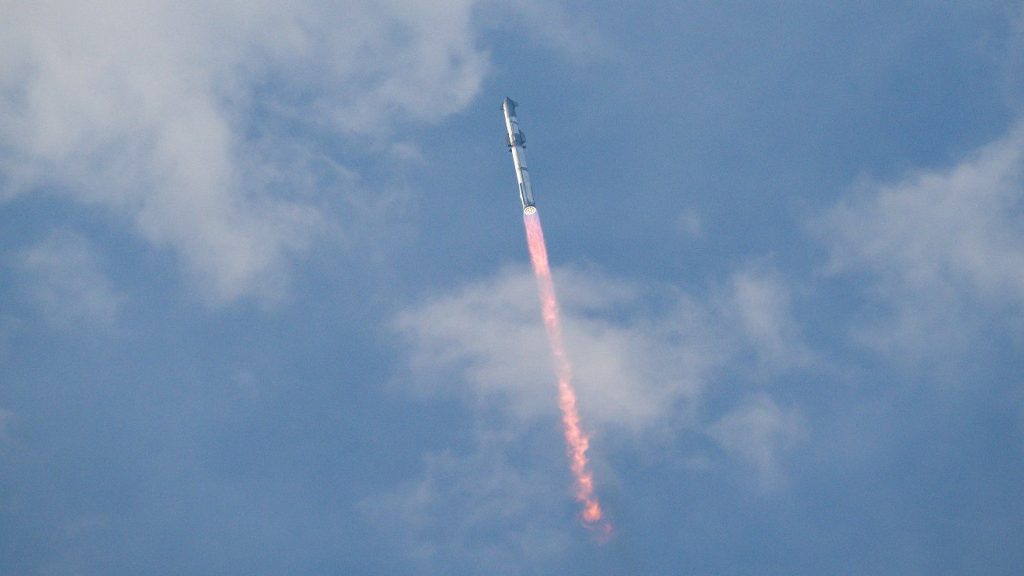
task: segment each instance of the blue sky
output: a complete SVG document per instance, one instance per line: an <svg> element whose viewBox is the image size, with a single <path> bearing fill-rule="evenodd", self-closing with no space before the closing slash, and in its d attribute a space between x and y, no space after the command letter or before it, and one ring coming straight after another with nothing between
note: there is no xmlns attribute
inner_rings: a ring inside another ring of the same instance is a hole
<svg viewBox="0 0 1024 576"><path fill-rule="evenodd" d="M199 2L5 2L0 20L0 574L1020 574L1024 567L1024 212L1024 12L1017 2L679 2L624 6L548 0L500 3L485 0L203 3ZM529 145L533 182L554 272L599 494L617 531L610 543L597 544L578 519L500 109L504 96L516 98Z"/></svg>

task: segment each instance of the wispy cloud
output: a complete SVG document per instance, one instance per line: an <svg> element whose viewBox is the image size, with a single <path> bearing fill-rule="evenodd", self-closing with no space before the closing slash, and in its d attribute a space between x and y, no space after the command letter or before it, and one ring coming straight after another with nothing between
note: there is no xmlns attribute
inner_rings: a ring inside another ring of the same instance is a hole
<svg viewBox="0 0 1024 576"><path fill-rule="evenodd" d="M19 252L13 264L22 287L31 300L37 305L42 315L50 325L60 329L92 331L96 329L107 329L115 326L121 299L112 286L90 244L82 236L66 231L57 231L41 242Z"/></svg>
<svg viewBox="0 0 1024 576"><path fill-rule="evenodd" d="M813 354L803 341L799 327L792 317L790 288L780 273L762 265L751 265L734 273L729 281L724 300L719 303L723 313L732 318L753 349L759 360L759 369L779 370L806 367L813 362Z"/></svg>
<svg viewBox="0 0 1024 576"><path fill-rule="evenodd" d="M797 410L780 408L770 396L762 393L752 396L709 427L709 434L726 450L735 454L752 466L757 474L759 489L766 490L778 487L785 477L780 459L782 452L800 440L805 431Z"/></svg>
<svg viewBox="0 0 1024 576"><path fill-rule="evenodd" d="M869 272L874 286L870 299L882 310L869 324L858 327L861 339L879 350L922 353L929 348L967 345L985 314L1008 312L1018 318L1024 309L1024 220L1020 209L1024 196L1024 127L1017 125L1004 137L988 145L950 169L918 172L892 184L871 185L837 205L817 223L817 230L831 248L830 273Z"/></svg>
<svg viewBox="0 0 1024 576"><path fill-rule="evenodd" d="M677 219L677 227L681 232L694 239L701 239L704 235L704 229L700 215L694 210L686 210L681 213Z"/></svg>
<svg viewBox="0 0 1024 576"><path fill-rule="evenodd" d="M587 426L613 436L613 430L639 434L703 429L703 422L720 415L705 413L702 403L710 395L724 392L708 389L728 374L733 378L786 366L806 366L809 354L788 314L788 291L780 275L752 268L737 272L724 287L698 298L667 286L649 286L612 279L593 272L560 269L555 272L563 310L566 343L574 370L581 411ZM406 311L395 325L411 345L411 380L421 391L450 393L497 405L525 420L553 416L552 376L537 307L533 278L523 269L508 269L492 277ZM734 383L727 387L733 393L744 385ZM764 379L754 378L749 385L760 386ZM725 397L725 407L736 402Z"/></svg>
<svg viewBox="0 0 1024 576"><path fill-rule="evenodd" d="M555 272L562 302L567 345L574 369L582 410L593 425L616 424L630 428L645 427L659 421L666 411L682 409L701 387L704 373L723 353L723 345L698 328L709 324L700 311L684 298L670 304L673 321L665 322L637 315L620 322L611 317L617 310L637 306L638 291L635 287L565 270ZM534 278L524 269L507 269L495 276L411 309L398 318L397 327L411 345L413 376L418 386L456 386L457 392L485 396L491 401L499 399L523 418L554 415L551 367L539 311ZM686 353L704 348L702 353Z"/></svg>
<svg viewBox="0 0 1024 576"><path fill-rule="evenodd" d="M515 28L528 31L538 41L554 48L556 53L564 55L579 64L589 64L607 60L615 55L617 50L605 35L601 33L589 18L586 10L573 10L562 1L537 0L523 0L513 3L493 3L502 10L497 10L495 16L514 19Z"/></svg>
<svg viewBox="0 0 1024 576"><path fill-rule="evenodd" d="M774 400L770 376L808 367L810 354L789 314L789 289L782 275L760 264L745 267L705 294L691 295L670 286L623 281L592 270L556 269L554 275L560 297L566 345L573 367L584 428L591 433L598 491L616 482L615 470L601 471L619 449L672 445L683 435L704 440L688 455L672 450L663 457L756 480L737 482L760 495L786 486L786 452L805 437L799 407ZM569 505L569 475L561 458L539 462L536 457L521 459L512 464L500 459L501 454L519 453L525 444L530 454L547 454L556 438L555 428L540 425L557 419L554 384L532 276L525 268L512 268L412 307L399 317L394 326L408 343L411 358L406 383L421 394L443 394L462 399L478 424L468 432L475 447L467 455L428 456L420 478L367 499L378 515L406 520L404 532L423 559L472 557L487 566L502 566L508 550L494 556L481 554L481 542L507 541L517 543L531 534L529 559L544 558L538 543L551 543L551 530L569 521L566 516L548 517L535 505L538 499L560 494ZM485 524L519 526L512 535L496 535L477 541L475 526ZM480 510L496 510L495 518L479 519ZM445 530L438 529L438 518L444 519Z"/></svg>
<svg viewBox="0 0 1024 576"><path fill-rule="evenodd" d="M162 1L86 3L48 0L6 6L0 29L0 198L53 189L80 203L98 205L131 221L139 234L154 245L172 248L211 301L222 302L249 295L273 298L281 293L288 261L327 227L321 206L331 200L327 190L305 189L274 175L303 160L300 148L288 147L296 125L319 126L372 146L402 120L434 122L462 108L475 94L487 68L485 53L477 48L471 23L475 1L366 3L305 1L202 4ZM282 149L300 152L299 156L283 157Z"/></svg>
<svg viewBox="0 0 1024 576"><path fill-rule="evenodd" d="M485 572L489 574L519 574L540 570L562 554L570 542L558 520L564 479L561 475L541 472L540 468L509 465L504 456L507 446L486 441L473 453L464 457L446 453L426 456L421 476L364 499L358 509L387 540L400 542L400 547L422 573L452 572Z"/></svg>

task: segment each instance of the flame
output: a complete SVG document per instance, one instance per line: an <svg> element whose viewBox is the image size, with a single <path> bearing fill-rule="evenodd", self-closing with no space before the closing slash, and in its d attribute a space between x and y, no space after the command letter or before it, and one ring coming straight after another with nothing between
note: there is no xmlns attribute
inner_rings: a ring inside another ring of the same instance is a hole
<svg viewBox="0 0 1024 576"><path fill-rule="evenodd" d="M605 519L600 503L595 494L593 476L588 464L587 453L589 446L589 438L581 429L576 396L572 383L571 366L564 348L558 304L553 285L544 238L539 215L535 211L523 214L529 250L538 286L544 322L553 358L558 387L558 396L571 470L575 478L575 497L582 507L582 519L587 526L600 529L606 537L611 533L611 524Z"/></svg>

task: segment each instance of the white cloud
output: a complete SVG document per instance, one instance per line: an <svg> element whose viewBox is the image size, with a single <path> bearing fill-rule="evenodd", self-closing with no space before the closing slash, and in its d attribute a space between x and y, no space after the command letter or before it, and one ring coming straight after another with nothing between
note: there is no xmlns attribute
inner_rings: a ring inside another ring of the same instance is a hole
<svg viewBox="0 0 1024 576"><path fill-rule="evenodd" d="M0 199L42 190L57 190L80 203L98 205L130 220L141 236L157 246L172 248L212 301L228 301L248 294L274 298L281 293L287 260L327 227L320 207L330 200L322 190L306 190L272 174L305 157L280 157L292 137L286 124L319 124L371 146L403 118L433 123L462 108L475 94L487 69L486 56L476 45L471 21L476 1L417 2L413 0L324 2L313 0L202 3L165 1L89 2L42 0L5 5L0 29Z"/></svg>
<svg viewBox="0 0 1024 576"><path fill-rule="evenodd" d="M453 368L459 377L450 379L443 376L436 381L413 383L428 386L422 392L462 392L459 388L463 378L473 384L472 393L504 396L511 402L510 408L524 415L531 415L550 410L549 403L542 400L549 388L550 368L543 328L534 320L538 313L533 279L519 271L505 270L492 281L469 285L452 297L438 299L403 314L396 320L396 328L413 343L411 365L414 372L420 374Z"/></svg>
<svg viewBox="0 0 1024 576"><path fill-rule="evenodd" d="M49 324L60 329L90 330L110 328L116 324L120 298L103 272L100 263L88 241L76 234L65 231L57 231L43 241L18 253L14 265L23 287Z"/></svg>
<svg viewBox="0 0 1024 576"><path fill-rule="evenodd" d="M812 354L802 340L797 323L792 319L790 289L780 274L762 266L750 266L734 273L730 280L725 302L720 305L725 313L733 318L752 345L759 360L759 368L781 369L808 366L812 361Z"/></svg>
<svg viewBox="0 0 1024 576"><path fill-rule="evenodd" d="M640 295L636 287L580 272L556 270L556 280L561 298L566 343L586 421L595 426L616 425L637 430L688 412L688 407L704 382L706 372L721 361L728 343L715 341L716 332L703 311L681 296L673 302L663 318L624 314L625 309L635 313ZM549 349L541 321L534 278L523 269L507 269L487 281L480 282L406 312L396 324L412 345L412 366L420 386L432 384L434 371L455 372L455 377L444 376L438 380L445 386L465 386L458 389L476 396L498 398L523 419L556 414Z"/></svg>
<svg viewBox="0 0 1024 576"><path fill-rule="evenodd" d="M1005 137L989 145L948 170L927 171L908 176L900 182L868 187L852 198L841 202L818 223L819 231L831 247L831 273L869 271L876 285L872 297L883 307L882 317L858 329L861 337L872 346L882 350L920 351L935 346L963 345L979 327L980 312L1008 312L1018 317L1024 306L1024 184L1024 126L1018 125Z"/></svg>
<svg viewBox="0 0 1024 576"><path fill-rule="evenodd" d="M799 413L793 409L783 410L768 396L764 393L753 396L709 427L709 433L722 447L749 463L756 472L760 489L767 490L777 487L784 479L780 462L780 453L800 439L804 432Z"/></svg>
<svg viewBox="0 0 1024 576"><path fill-rule="evenodd" d="M669 287L644 286L611 279L593 272L558 269L553 273L561 300L566 345L573 368L584 427L609 436L674 433L682 429L703 430L703 420L719 416L705 413L704 402L710 395L719 399L717 410L727 409L733 401L719 396L766 383L763 374L778 373L777 368L806 367L809 354L788 314L789 293L780 275L755 267L739 271L722 289L699 299ZM533 276L523 269L508 269L493 277L407 311L395 324L410 345L412 355L410 380L422 391L466 395L476 403L499 406L524 420L554 416L556 408L549 355L540 319ZM724 379L748 378L752 380L731 383L722 390L708 389Z"/></svg>
<svg viewBox="0 0 1024 576"><path fill-rule="evenodd" d="M468 572L509 575L540 572L551 560L560 556L570 543L559 513L565 510L565 501L561 499L568 475L544 474L536 467L511 466L503 456L508 447L485 442L473 455L461 456L444 453L426 457L422 476L362 500L358 509L388 541L400 541L399 548L414 562L419 573Z"/></svg>
<svg viewBox="0 0 1024 576"><path fill-rule="evenodd" d="M572 363L584 430L591 432L590 456L595 469L598 497L615 481L615 470L606 469L607 457L617 448L677 446L678 434L699 435L723 449L682 455L658 450L659 457L685 462L688 469L754 475L752 489L762 493L785 485L784 451L802 438L798 407L780 408L772 398L764 374L779 374L781 368L804 367L809 354L789 316L789 292L782 276L761 265L742 269L709 294L697 297L666 287L617 280L592 271L557 269L553 272L560 299L566 347ZM474 412L474 446L467 456L437 455L428 457L420 477L367 498L363 510L385 529L397 532L416 553L422 572L436 572L440 565L483 566L487 573L530 573L521 559L540 566L564 544L555 539L567 518L544 511L573 505L569 492L571 481L561 450L552 452L552 441L561 444L554 427L558 417L553 377L533 276L524 268L512 268L406 310L394 324L411 349L408 385L421 393L457 396ZM523 445L531 456L511 463L503 455L520 453Z"/></svg>

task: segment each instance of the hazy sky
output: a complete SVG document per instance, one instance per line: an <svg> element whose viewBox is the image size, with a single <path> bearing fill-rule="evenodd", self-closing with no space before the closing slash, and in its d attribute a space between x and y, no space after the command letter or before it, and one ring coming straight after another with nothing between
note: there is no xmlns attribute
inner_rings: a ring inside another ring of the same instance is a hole
<svg viewBox="0 0 1024 576"><path fill-rule="evenodd" d="M1010 1L585 3L576 1L400 0L94 1L0 0L0 573L13 575L344 574L773 574L1024 574L1024 128L1024 5ZM517 99L559 297L599 494L616 529L612 541L600 545L579 521L500 106L505 95Z"/></svg>

